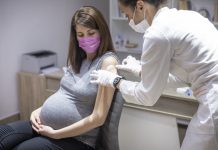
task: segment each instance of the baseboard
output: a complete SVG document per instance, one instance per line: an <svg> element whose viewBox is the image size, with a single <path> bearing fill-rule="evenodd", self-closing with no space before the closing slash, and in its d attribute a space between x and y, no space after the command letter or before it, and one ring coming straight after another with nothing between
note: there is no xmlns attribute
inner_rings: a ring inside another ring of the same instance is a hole
<svg viewBox="0 0 218 150"><path fill-rule="evenodd" d="M6 118L0 120L0 124L6 124L11 122L20 120L20 118L19 113L12 115Z"/></svg>

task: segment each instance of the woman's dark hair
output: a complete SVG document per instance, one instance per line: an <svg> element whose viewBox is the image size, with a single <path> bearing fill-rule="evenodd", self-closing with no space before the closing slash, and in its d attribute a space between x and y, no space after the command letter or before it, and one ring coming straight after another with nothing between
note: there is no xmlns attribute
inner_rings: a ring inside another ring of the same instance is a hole
<svg viewBox="0 0 218 150"><path fill-rule="evenodd" d="M76 25L81 25L86 27L89 28L98 30L100 35L101 41L101 43L98 50L96 55L95 58L102 55L108 51L114 51L113 43L112 40L110 32L107 24L102 14L95 7L89 6L85 6L76 11L76 12L72 18L71 25L70 42L69 46L69 50L67 60L67 65L71 65L71 66L75 73L79 73L82 62L86 57L86 54L79 46L77 38Z"/></svg>
<svg viewBox="0 0 218 150"><path fill-rule="evenodd" d="M120 3L126 6L130 6L131 8L135 8L136 4L138 0L119 0ZM156 7L161 6L159 5L163 4L167 2L167 0L142 0L148 2L150 4L155 6Z"/></svg>

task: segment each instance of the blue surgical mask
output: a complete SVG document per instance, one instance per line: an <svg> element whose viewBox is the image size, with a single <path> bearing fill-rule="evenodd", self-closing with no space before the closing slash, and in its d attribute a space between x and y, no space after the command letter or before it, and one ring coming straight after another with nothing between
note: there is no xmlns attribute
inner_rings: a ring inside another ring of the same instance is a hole
<svg viewBox="0 0 218 150"><path fill-rule="evenodd" d="M140 23L136 24L135 24L134 20L135 14L135 10L137 9L134 9L133 18L130 20L129 25L134 31L141 33L145 33L145 32L149 26L150 26L145 18L145 12L144 14L144 18Z"/></svg>

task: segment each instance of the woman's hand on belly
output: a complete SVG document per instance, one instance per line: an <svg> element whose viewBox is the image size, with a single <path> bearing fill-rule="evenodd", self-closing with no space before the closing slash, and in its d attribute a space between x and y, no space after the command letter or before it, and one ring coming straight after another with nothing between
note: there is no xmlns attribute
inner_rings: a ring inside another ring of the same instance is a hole
<svg viewBox="0 0 218 150"><path fill-rule="evenodd" d="M54 130L52 127L44 125L40 125L39 128L38 132L39 130L39 134L43 135L44 136L49 137L53 139L59 139L57 132L56 131L58 130Z"/></svg>
<svg viewBox="0 0 218 150"><path fill-rule="evenodd" d="M41 124L40 117L39 117L41 109L42 108L39 108L35 110L31 113L30 120L32 124L32 128L37 132L40 132L38 131Z"/></svg>

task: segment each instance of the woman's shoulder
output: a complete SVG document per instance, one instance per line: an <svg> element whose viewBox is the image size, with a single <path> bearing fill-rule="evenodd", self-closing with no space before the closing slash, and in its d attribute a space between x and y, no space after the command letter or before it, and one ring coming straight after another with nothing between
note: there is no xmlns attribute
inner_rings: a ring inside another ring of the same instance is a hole
<svg viewBox="0 0 218 150"><path fill-rule="evenodd" d="M106 67L112 65L117 65L119 62L117 58L116 60L116 58L112 56L110 56L106 57L106 58L102 60L102 67Z"/></svg>
<svg viewBox="0 0 218 150"><path fill-rule="evenodd" d="M108 57L110 56L117 57L117 54L113 51L108 51L102 55L101 58Z"/></svg>
<svg viewBox="0 0 218 150"><path fill-rule="evenodd" d="M119 61L119 59L116 53L112 51L109 51L105 53L100 57L100 61L107 61L114 60Z"/></svg>
<svg viewBox="0 0 218 150"><path fill-rule="evenodd" d="M106 67L110 65L116 65L120 63L120 61L118 57L115 52L109 51L111 52L106 52L106 53L102 55L99 61L99 66L98 64L99 68L98 66L99 69L102 68Z"/></svg>

